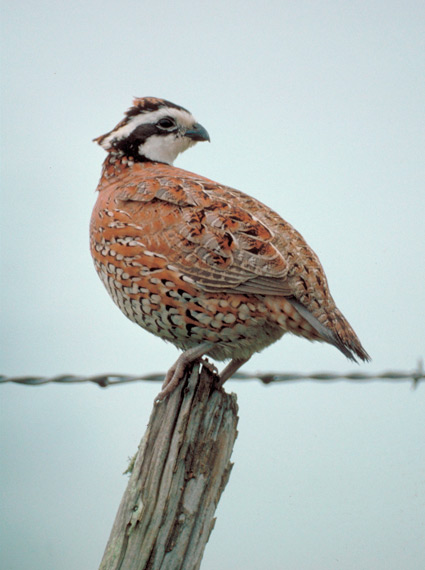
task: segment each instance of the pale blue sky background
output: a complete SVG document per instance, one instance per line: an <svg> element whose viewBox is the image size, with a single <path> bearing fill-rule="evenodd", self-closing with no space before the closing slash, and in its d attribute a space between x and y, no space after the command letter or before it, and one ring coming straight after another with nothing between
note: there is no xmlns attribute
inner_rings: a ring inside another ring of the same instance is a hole
<svg viewBox="0 0 425 570"><path fill-rule="evenodd" d="M270 205L302 232L322 260L335 298L374 360L357 368L333 348L288 337L253 358L244 369L252 371L376 371L413 368L424 353L425 323L425 134L425 4L421 1L247 1L183 2L105 1L63 3L3 0L1 179L2 311L1 371L9 375L118 372L141 374L166 369L178 356L177 350L133 325L116 309L94 272L88 249L88 225L104 152L90 141L117 124L134 96L161 96L189 108L211 134L212 143L199 145L178 159L177 165L246 191ZM413 391L408 384L299 383L264 387L255 382L230 383L227 388L237 392L240 409L239 435L233 457L235 467L219 508L216 526L205 553L203 570L282 570L419 570L425 566L425 484L424 385ZM4 570L89 570L98 567L127 479L122 474L144 431L158 386L141 384L101 389L91 385L30 387L1 385L2 490L5 514L0 559Z"/></svg>

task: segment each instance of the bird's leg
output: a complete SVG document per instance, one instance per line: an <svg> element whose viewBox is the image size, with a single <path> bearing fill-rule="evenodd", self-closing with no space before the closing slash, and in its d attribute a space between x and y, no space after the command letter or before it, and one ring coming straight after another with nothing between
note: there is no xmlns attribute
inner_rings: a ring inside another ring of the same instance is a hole
<svg viewBox="0 0 425 570"><path fill-rule="evenodd" d="M188 365L205 355L214 347L213 343L205 342L204 343L189 349L182 353L177 360L171 367L166 374L161 391L156 398L156 401L161 401L176 388L183 376Z"/></svg>
<svg viewBox="0 0 425 570"><path fill-rule="evenodd" d="M220 379L216 387L222 387L225 382L245 363L249 360L250 357L243 359L232 359L230 363L224 368L220 375Z"/></svg>

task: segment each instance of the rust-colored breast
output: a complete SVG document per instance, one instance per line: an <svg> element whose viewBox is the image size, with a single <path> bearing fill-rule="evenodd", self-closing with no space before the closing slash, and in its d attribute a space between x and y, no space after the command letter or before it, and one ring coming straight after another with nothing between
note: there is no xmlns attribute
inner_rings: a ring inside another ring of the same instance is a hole
<svg viewBox="0 0 425 570"><path fill-rule="evenodd" d="M109 155L104 165L98 196L91 220L91 250L97 271L110 295L127 317L149 331L185 349L207 340L214 342L217 348L209 355L219 360L227 358L245 358L275 341L287 331L315 340L325 340L295 308L290 299L298 300L324 326L334 328L345 340L356 339L353 331L334 305L323 270L317 257L294 228L274 212L251 197L202 177L168 165L156 163L135 163Z"/></svg>

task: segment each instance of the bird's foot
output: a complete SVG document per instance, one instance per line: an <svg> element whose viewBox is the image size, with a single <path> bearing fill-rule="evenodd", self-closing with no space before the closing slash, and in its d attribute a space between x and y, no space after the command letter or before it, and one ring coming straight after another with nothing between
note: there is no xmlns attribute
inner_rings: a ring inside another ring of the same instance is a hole
<svg viewBox="0 0 425 570"><path fill-rule="evenodd" d="M187 368L191 364L205 355L213 346L211 343L207 342L187 350L182 354L179 357L166 374L161 391L156 398L154 402L160 402L167 396L172 393L184 376Z"/></svg>
<svg viewBox="0 0 425 570"><path fill-rule="evenodd" d="M218 376L219 374L217 367L205 357L204 357L200 359L200 361L202 364L204 366L214 375Z"/></svg>

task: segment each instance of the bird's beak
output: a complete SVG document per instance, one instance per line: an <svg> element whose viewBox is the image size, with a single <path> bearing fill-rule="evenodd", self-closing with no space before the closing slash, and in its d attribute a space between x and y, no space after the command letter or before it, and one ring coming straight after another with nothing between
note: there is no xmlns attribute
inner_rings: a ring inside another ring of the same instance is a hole
<svg viewBox="0 0 425 570"><path fill-rule="evenodd" d="M208 133L204 127L198 123L195 123L192 127L185 132L184 136L188 137L195 141L210 141L210 138Z"/></svg>

